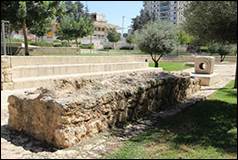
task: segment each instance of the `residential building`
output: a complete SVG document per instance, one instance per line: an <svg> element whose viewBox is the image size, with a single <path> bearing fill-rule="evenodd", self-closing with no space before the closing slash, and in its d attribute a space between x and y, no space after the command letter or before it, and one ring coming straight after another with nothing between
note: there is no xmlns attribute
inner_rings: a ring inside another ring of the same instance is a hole
<svg viewBox="0 0 238 160"><path fill-rule="evenodd" d="M118 31L119 29L120 31L120 27L112 24L108 23L104 15L100 13L90 13L91 18L93 22L94 28L94 32L92 36L89 36L82 39L81 42L82 43L84 44L93 43L96 48L101 48L103 47L103 43L107 42L107 36L108 32L114 29Z"/></svg>
<svg viewBox="0 0 238 160"><path fill-rule="evenodd" d="M144 10L150 14L155 14L155 16L162 20L169 20L173 22L174 24L178 24L183 22L184 20L183 11L188 1L144 1L143 7L144 5Z"/></svg>

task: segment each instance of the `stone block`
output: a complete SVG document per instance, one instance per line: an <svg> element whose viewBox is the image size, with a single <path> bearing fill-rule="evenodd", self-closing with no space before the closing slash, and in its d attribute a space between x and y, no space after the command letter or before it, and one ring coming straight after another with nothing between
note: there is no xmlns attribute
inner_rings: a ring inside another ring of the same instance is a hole
<svg viewBox="0 0 238 160"><path fill-rule="evenodd" d="M217 75L219 74L214 73L212 74L191 74L192 77L199 79L199 82L201 86L209 86L214 84L218 82L219 81L219 77Z"/></svg>
<svg viewBox="0 0 238 160"><path fill-rule="evenodd" d="M38 88L37 90L18 95L12 95L8 97L8 101L9 119L8 123L10 128L24 132L40 140L45 141L60 148L67 148L79 144L84 138L89 137L103 131L121 124L129 120L133 120L153 111L160 111L158 105L166 104L172 105L185 99L191 95L185 94L186 93L192 94L199 89L199 84L194 82L195 80L191 80L190 76L174 75L153 71L154 72L135 73L133 74L127 73L123 75L109 76L103 78L84 80L86 79L72 80L65 80L59 81L50 87L46 88ZM163 101L176 94L173 101ZM138 104L142 94L145 96L141 104ZM158 95L158 90L162 89L166 91ZM164 82L161 84L159 79L162 78ZM175 89L177 85L182 87L179 89ZM177 83L168 83L172 81ZM167 91L167 86L170 89ZM125 96L125 93L130 96Z"/></svg>
<svg viewBox="0 0 238 160"><path fill-rule="evenodd" d="M197 56L195 59L195 73L200 74L212 74L214 70L214 68L215 58L210 56Z"/></svg>

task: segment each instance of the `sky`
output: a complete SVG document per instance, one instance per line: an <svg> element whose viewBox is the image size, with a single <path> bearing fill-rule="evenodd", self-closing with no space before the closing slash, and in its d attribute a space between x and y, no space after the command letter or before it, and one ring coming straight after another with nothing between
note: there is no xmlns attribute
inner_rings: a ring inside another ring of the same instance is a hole
<svg viewBox="0 0 238 160"><path fill-rule="evenodd" d="M84 5L85 6L87 2L87 5L90 13L91 12L96 12L101 13L105 15L107 21L112 24L117 25L121 27L122 25L122 16L125 16L124 21L124 28L125 28L123 32L126 33L127 33L128 27L130 27L131 23L131 19L139 15L140 11L143 7L143 1L81 1Z"/></svg>

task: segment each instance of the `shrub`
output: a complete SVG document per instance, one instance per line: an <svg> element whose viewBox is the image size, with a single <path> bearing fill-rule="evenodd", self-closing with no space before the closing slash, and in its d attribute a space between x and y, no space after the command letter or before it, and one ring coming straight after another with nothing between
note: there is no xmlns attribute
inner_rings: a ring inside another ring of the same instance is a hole
<svg viewBox="0 0 238 160"><path fill-rule="evenodd" d="M61 40L61 46L64 47L70 47L70 45L67 40L63 40L62 42Z"/></svg>
<svg viewBox="0 0 238 160"><path fill-rule="evenodd" d="M53 47L53 43L52 43L45 41L40 41L32 42L32 41L28 43L31 45L32 45L44 47Z"/></svg>
<svg viewBox="0 0 238 160"><path fill-rule="evenodd" d="M124 46L120 47L120 50L133 50L135 48L132 46Z"/></svg>
<svg viewBox="0 0 238 160"><path fill-rule="evenodd" d="M208 47L208 52L212 54L218 53L219 45L218 43L211 43L213 44L209 44Z"/></svg>
<svg viewBox="0 0 238 160"><path fill-rule="evenodd" d="M232 53L232 46L228 44L213 43L209 45L208 50L211 54L213 54L218 53L220 56L220 62L223 62L226 56L227 55L231 53Z"/></svg>
<svg viewBox="0 0 238 160"><path fill-rule="evenodd" d="M85 49L93 49L94 48L94 44L80 44L80 48Z"/></svg>
<svg viewBox="0 0 238 160"><path fill-rule="evenodd" d="M109 46L104 46L103 50L104 49L109 50L109 49L113 49L113 47Z"/></svg>

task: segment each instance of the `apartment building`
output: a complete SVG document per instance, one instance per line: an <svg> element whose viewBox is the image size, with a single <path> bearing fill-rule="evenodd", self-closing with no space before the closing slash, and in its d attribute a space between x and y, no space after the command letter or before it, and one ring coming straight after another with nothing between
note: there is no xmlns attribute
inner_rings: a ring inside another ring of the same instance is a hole
<svg viewBox="0 0 238 160"><path fill-rule="evenodd" d="M169 20L173 22L174 24L178 24L184 21L183 11L188 1L144 1L144 5L143 3L144 9L145 11L150 13L151 14L155 14L155 16L162 20Z"/></svg>

